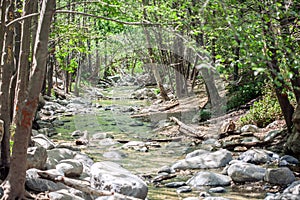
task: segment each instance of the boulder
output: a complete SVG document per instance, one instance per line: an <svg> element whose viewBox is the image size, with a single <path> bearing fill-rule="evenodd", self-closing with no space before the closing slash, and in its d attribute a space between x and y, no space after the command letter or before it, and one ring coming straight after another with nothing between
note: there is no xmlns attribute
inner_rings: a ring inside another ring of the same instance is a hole
<svg viewBox="0 0 300 200"><path fill-rule="evenodd" d="M267 170L259 166L253 164L241 162L235 162L235 163L229 166L227 172L228 174L234 182L252 182L264 180L263 179Z"/></svg>
<svg viewBox="0 0 300 200"><path fill-rule="evenodd" d="M272 184L285 185L287 185L295 181L295 177L293 173L290 169L286 167L282 167L282 168L269 169L266 171L265 178L264 177L265 181L266 181Z"/></svg>
<svg viewBox="0 0 300 200"><path fill-rule="evenodd" d="M92 165L91 170L91 186L98 189L103 190L107 190L138 198L144 199L147 197L148 189L146 183L137 176L133 174L119 165L115 163L107 161L102 162L98 162Z"/></svg>
<svg viewBox="0 0 300 200"><path fill-rule="evenodd" d="M281 193L277 193L275 194L269 193L265 200L282 200L280 199L287 200L300 200L300 181L295 181L280 194Z"/></svg>
<svg viewBox="0 0 300 200"><path fill-rule="evenodd" d="M223 187L217 187L213 188L210 188L209 191L211 193L225 193L226 191L227 190Z"/></svg>
<svg viewBox="0 0 300 200"><path fill-rule="evenodd" d="M68 189L62 189L54 192L50 192L49 195L50 199L53 200L86 200L86 198L84 198L77 196L76 195L71 193ZM89 199L91 199L90 197Z"/></svg>
<svg viewBox="0 0 300 200"><path fill-rule="evenodd" d="M203 154L206 155L212 152L205 150L201 149L197 149L199 150L196 150L192 152L187 154L185 158L186 159L198 156L203 155Z"/></svg>
<svg viewBox="0 0 300 200"><path fill-rule="evenodd" d="M68 159L66 160L62 160L56 165L56 169L59 171L60 171L67 177L76 177L80 176L83 171L83 165L80 161L73 159Z"/></svg>
<svg viewBox="0 0 300 200"><path fill-rule="evenodd" d="M40 178L37 172L40 170L36 169L33 168L26 171L26 179L25 183L26 187L32 191L38 192L53 191L57 191L57 190L66 188L66 186L64 184L60 183L56 183L52 181L45 179Z"/></svg>
<svg viewBox="0 0 300 200"><path fill-rule="evenodd" d="M292 156L289 155L285 155L281 157L280 160L281 161L286 161L288 165L295 165L299 164L299 160Z"/></svg>
<svg viewBox="0 0 300 200"><path fill-rule="evenodd" d="M48 169L52 169L56 168L56 165L60 162L58 161L69 159L73 159L76 154L75 152L65 148L57 148L55 149L49 150L47 151L48 157L46 163L46 168Z"/></svg>
<svg viewBox="0 0 300 200"><path fill-rule="evenodd" d="M254 133L259 132L259 128L257 126L253 125L245 125L241 128L241 132L243 133L246 132L250 132Z"/></svg>
<svg viewBox="0 0 300 200"><path fill-rule="evenodd" d="M103 155L103 157L112 159L117 160L119 160L123 158L127 157L127 154L124 153L120 151L114 150L112 151L104 152Z"/></svg>
<svg viewBox="0 0 300 200"><path fill-rule="evenodd" d="M55 144L46 136L42 134L39 134L35 136L31 139L35 142L35 144L43 147L47 150L49 150L55 148Z"/></svg>
<svg viewBox="0 0 300 200"><path fill-rule="evenodd" d="M211 172L198 172L196 175L187 181L187 184L194 186L192 187L207 186L225 186L230 185L231 179L229 176L224 175Z"/></svg>
<svg viewBox="0 0 300 200"><path fill-rule="evenodd" d="M44 169L47 158L47 153L46 149L40 146L41 147L29 147L27 150L27 169L33 168L40 169Z"/></svg>
<svg viewBox="0 0 300 200"><path fill-rule="evenodd" d="M280 157L276 154L270 151L265 150L261 149L251 149L243 153L238 158L244 162L252 163L257 164L264 164L275 160L279 158Z"/></svg>
<svg viewBox="0 0 300 200"><path fill-rule="evenodd" d="M221 149L215 152L212 152L201 154L197 156L191 157L186 158L188 159L180 160L178 161L171 166L172 171L173 170L178 170L195 169L214 168L224 167L227 164L232 160L232 155L229 151L224 149Z"/></svg>

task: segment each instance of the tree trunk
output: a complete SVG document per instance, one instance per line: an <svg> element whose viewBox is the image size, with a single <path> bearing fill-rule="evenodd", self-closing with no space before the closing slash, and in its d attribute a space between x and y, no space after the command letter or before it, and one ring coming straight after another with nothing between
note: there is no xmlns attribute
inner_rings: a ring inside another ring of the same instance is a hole
<svg viewBox="0 0 300 200"><path fill-rule="evenodd" d="M29 74L29 62L28 64L29 57L29 53L31 37L30 34L31 19L25 19L22 24L21 31L21 42L19 60L18 69L17 82L15 96L14 112L13 117L13 122L15 125L16 119L16 112L17 110L16 105L18 105L18 101L23 102L25 99L25 92L28 84ZM32 2L34 1L29 0L25 0L23 6L23 16L27 15L32 13Z"/></svg>
<svg viewBox="0 0 300 200"><path fill-rule="evenodd" d="M54 63L54 61L55 63L54 58L55 60L54 55L50 54L49 57L49 61L50 61L47 66L47 93L45 93L49 96L51 96L51 92L53 88L53 77Z"/></svg>
<svg viewBox="0 0 300 200"><path fill-rule="evenodd" d="M0 107L1 105L0 114L0 119L4 121L4 134L3 138L1 142L1 178L5 178L7 174L9 166L10 160L10 136L11 114L11 96L10 89L11 83L10 81L12 77L12 70L15 68L14 63L14 55L13 51L14 47L14 27L10 25L6 30L4 37L4 43L3 48L2 61L3 65L1 67L1 77L2 81L0 93ZM6 23L12 21L14 16L14 5L12 0L6 2L8 6L6 13Z"/></svg>
<svg viewBox="0 0 300 200"><path fill-rule="evenodd" d="M10 170L7 179L2 184L4 191L4 195L2 199L9 200L24 199L25 187L25 180L27 156L28 138L29 140L32 123L32 120L34 116L38 103L39 95L39 91L41 90L43 78L46 68L47 51L49 34L50 30L51 20L54 13L55 0L43 0L42 7L38 27L37 34L33 56L33 72L30 77L30 80L28 86L28 94L26 97L25 101L19 103L17 117L16 131L14 139L13 151L11 161Z"/></svg>

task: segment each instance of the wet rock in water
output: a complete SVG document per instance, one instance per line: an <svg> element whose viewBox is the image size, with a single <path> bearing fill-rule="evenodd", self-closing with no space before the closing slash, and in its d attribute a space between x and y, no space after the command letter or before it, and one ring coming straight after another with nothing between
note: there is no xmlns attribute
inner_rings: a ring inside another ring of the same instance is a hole
<svg viewBox="0 0 300 200"><path fill-rule="evenodd" d="M257 164L262 164L270 162L275 160L279 158L278 154L273 153L273 152L261 149L251 149L243 153L238 158L244 162L252 163Z"/></svg>
<svg viewBox="0 0 300 200"><path fill-rule="evenodd" d="M68 159L66 160L61 160L56 166L56 168L57 170L62 172L67 177L79 177L83 171L83 166L81 162L77 160L73 159Z"/></svg>
<svg viewBox="0 0 300 200"><path fill-rule="evenodd" d="M286 161L288 165L295 165L299 164L299 160L292 156L289 155L285 155L281 157L280 160L281 161Z"/></svg>
<svg viewBox="0 0 300 200"><path fill-rule="evenodd" d="M212 168L216 168L223 167L227 164L232 160L232 155L228 150L222 149L215 152L211 152L207 154L203 154L185 159L184 160L180 160L173 164L171 168L172 170L176 170L195 169Z"/></svg>
<svg viewBox="0 0 300 200"><path fill-rule="evenodd" d="M112 159L119 160L123 158L126 158L127 156L128 155L120 151L114 150L115 151L111 151L103 153L103 157Z"/></svg>
<svg viewBox="0 0 300 200"><path fill-rule="evenodd" d="M187 193L192 192L192 188L189 186L183 186L176 189L177 194L178 193Z"/></svg>
<svg viewBox="0 0 300 200"><path fill-rule="evenodd" d="M72 159L76 154L75 152L65 148L57 148L55 149L49 150L47 151L48 157L46 163L46 168L49 169L54 169L58 163L59 161L68 159Z"/></svg>
<svg viewBox="0 0 300 200"><path fill-rule="evenodd" d="M38 134L38 135L33 137L32 139L35 143L35 144L43 147L48 150L53 149L55 146L55 144L46 136L42 134Z"/></svg>
<svg viewBox="0 0 300 200"><path fill-rule="evenodd" d="M269 193L265 200L286 200L300 200L300 181L295 181L280 194L281 193L271 194Z"/></svg>
<svg viewBox="0 0 300 200"><path fill-rule="evenodd" d="M210 188L209 191L211 193L225 193L226 191L227 190L223 187L217 187L213 188Z"/></svg>
<svg viewBox="0 0 300 200"><path fill-rule="evenodd" d="M32 191L40 192L51 191L55 191L57 190L66 188L66 186L64 184L60 183L56 183L52 181L45 179L40 178L37 172L40 170L36 169L33 168L26 171L26 181L25 183L26 187Z"/></svg>
<svg viewBox="0 0 300 200"><path fill-rule="evenodd" d="M105 161L103 162L98 162L92 165L91 170L91 186L98 189L103 190L107 190L117 192L125 195L132 196L138 198L144 199L147 197L148 189L146 183L137 176L133 174L119 165L112 162Z"/></svg>
<svg viewBox="0 0 300 200"><path fill-rule="evenodd" d="M211 172L198 172L196 175L187 181L187 184L194 186L192 187L207 186L225 186L230 185L231 179L229 176L224 175Z"/></svg>
<svg viewBox="0 0 300 200"><path fill-rule="evenodd" d="M243 133L246 132L250 132L254 133L259 132L259 128L257 126L253 125L245 125L241 128L241 132Z"/></svg>
<svg viewBox="0 0 300 200"><path fill-rule="evenodd" d="M161 173L154 177L154 178L150 181L154 183L161 182L161 181L171 179L176 177L176 176L175 174L171 174L163 172L164 173Z"/></svg>
<svg viewBox="0 0 300 200"><path fill-rule="evenodd" d="M186 186L186 183L184 182L169 182L171 183L167 183L166 182L165 187L170 188L176 188L184 186Z"/></svg>
<svg viewBox="0 0 300 200"><path fill-rule="evenodd" d="M27 169L33 168L40 169L42 169L41 170L45 168L45 164L47 159L47 153L46 149L40 146L38 147L29 147L27 150Z"/></svg>
<svg viewBox="0 0 300 200"><path fill-rule="evenodd" d="M230 165L227 171L228 175L232 178L233 181L238 182L252 182L264 180L263 179L267 170L261 167L250 163L240 162L235 162L231 165Z"/></svg>
<svg viewBox="0 0 300 200"><path fill-rule="evenodd" d="M282 167L282 168L271 169L267 169L264 180L272 184L285 185L287 185L295 181L295 177L293 173L290 169L286 167Z"/></svg>

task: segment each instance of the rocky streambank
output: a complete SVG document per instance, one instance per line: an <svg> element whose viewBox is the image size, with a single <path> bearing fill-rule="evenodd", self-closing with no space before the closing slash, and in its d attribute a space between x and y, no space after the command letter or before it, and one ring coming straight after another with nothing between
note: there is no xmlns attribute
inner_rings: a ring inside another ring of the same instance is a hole
<svg viewBox="0 0 300 200"><path fill-rule="evenodd" d="M69 131L69 135L73 141L69 142L53 139L58 134L56 127L68 125L69 121L63 117L68 116L92 114L100 110L107 111L114 109L120 109L120 113L125 112L135 113L139 108L132 106L124 108L119 108L112 106L106 106L93 102L94 99L103 98L102 90L86 89L87 97L74 97L67 100L46 98L46 103L37 116L38 130L33 130L32 145L28 150L28 169L26 175L26 188L33 193L52 199L165 199L165 195L151 197L151 190L163 191L163 189L167 189L177 195L168 199L183 199L187 200L206 199L236 199L230 194L234 191L240 193L240 199L299 199L300 194L299 190L300 184L298 171L299 161L292 156L279 154L265 149L261 146L250 148L248 144L260 144L255 136L260 130L252 125L243 128L239 137L233 135L223 138L206 138L200 141L189 138L185 136L173 134L174 137L168 137L164 139L152 137L121 140L114 137L113 133L102 132L90 134L88 130ZM174 124L166 119L158 122L155 127L157 131L166 130L170 133L178 131ZM104 159L93 160L86 152L90 148L95 146L99 149L106 149L102 156ZM153 160L145 161L150 156L161 156L156 166L162 166L154 170L146 167L152 165ZM262 139L266 141L279 135L280 130L276 131L272 130ZM144 163L144 173L134 171L134 167L141 159ZM121 161L131 154L131 171ZM138 121L126 125L133 127L145 126L143 122ZM175 154L177 159L168 160L168 156ZM225 149L226 145L233 148ZM114 121L109 124L119 124ZM154 152L159 152L159 154L150 154ZM146 92L143 98L147 98ZM152 92L150 98L154 98ZM79 140L83 143L75 143Z"/></svg>

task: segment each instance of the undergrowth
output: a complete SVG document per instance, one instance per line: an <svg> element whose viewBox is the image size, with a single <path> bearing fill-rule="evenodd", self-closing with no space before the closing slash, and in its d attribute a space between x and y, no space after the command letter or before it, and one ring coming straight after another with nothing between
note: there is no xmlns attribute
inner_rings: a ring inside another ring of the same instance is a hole
<svg viewBox="0 0 300 200"><path fill-rule="evenodd" d="M261 99L253 104L250 109L248 113L244 116L240 118L239 123L239 124L243 125L248 124L254 124L258 126L259 127L264 127L268 125L270 123L274 121L282 118L282 112L280 106L276 97L273 92L269 89L268 91L264 92L264 93Z"/></svg>

